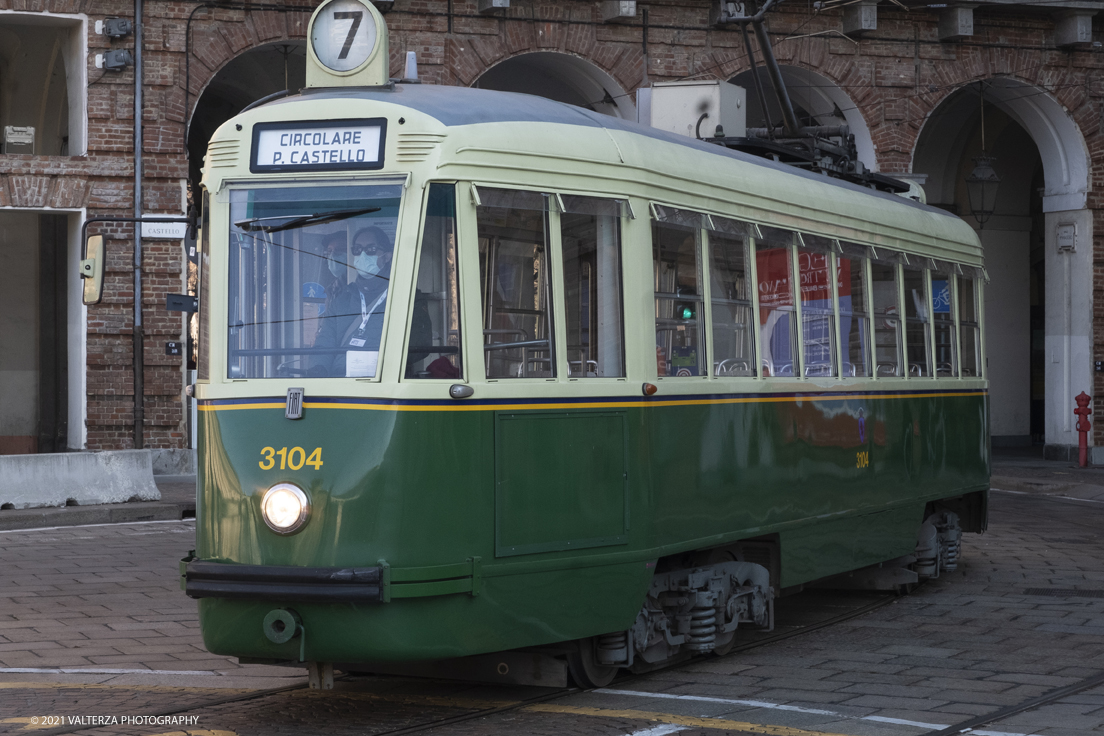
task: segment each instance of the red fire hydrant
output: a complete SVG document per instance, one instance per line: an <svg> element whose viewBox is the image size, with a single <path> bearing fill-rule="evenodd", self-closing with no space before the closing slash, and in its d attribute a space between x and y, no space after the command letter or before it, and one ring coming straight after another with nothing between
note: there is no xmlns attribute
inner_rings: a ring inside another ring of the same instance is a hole
<svg viewBox="0 0 1104 736"><path fill-rule="evenodd" d="M1087 417L1092 414L1093 410L1087 406L1091 402L1092 398L1083 391L1074 399L1078 407L1073 411L1078 417L1076 428L1079 434L1079 467L1088 467L1087 434L1091 429L1091 425Z"/></svg>

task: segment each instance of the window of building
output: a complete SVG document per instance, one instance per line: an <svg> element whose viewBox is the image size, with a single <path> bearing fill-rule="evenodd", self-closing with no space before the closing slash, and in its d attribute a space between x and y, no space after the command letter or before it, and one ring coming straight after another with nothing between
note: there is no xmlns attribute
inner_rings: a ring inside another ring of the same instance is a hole
<svg viewBox="0 0 1104 736"><path fill-rule="evenodd" d="M87 101L85 23L78 18L37 13L0 13L0 153L57 156L83 155L85 151L85 126Z"/></svg>
<svg viewBox="0 0 1104 736"><path fill-rule="evenodd" d="M556 376L551 302L549 288L548 256L549 238L546 196L536 192L495 189L479 187L480 204L477 209L486 378L551 378Z"/></svg>

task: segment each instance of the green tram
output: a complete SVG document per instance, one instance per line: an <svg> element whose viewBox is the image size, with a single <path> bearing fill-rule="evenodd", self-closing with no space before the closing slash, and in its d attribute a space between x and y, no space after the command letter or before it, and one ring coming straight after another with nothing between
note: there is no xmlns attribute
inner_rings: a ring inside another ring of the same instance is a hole
<svg viewBox="0 0 1104 736"><path fill-rule="evenodd" d="M216 131L204 165L201 262L197 548L181 565L186 594L198 599L203 638L210 651L254 661L309 662L313 672L377 663L429 660L558 644L579 684L602 685L621 667L642 670L694 654L730 650L740 625L770 626L775 596L863 567L879 571L866 584L904 583L955 568L961 532L986 528L989 457L984 345L982 249L971 227L934 207L544 99L482 90L363 80L386 50L386 29L373 8L356 0L331 0L313 17L307 90L243 112ZM374 32L366 61L343 72L323 37L346 33L347 6L361 7Z"/></svg>

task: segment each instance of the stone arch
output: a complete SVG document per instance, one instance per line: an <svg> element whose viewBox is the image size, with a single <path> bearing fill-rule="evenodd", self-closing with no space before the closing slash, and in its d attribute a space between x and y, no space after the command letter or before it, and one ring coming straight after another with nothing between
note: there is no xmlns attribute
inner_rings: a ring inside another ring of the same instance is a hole
<svg viewBox="0 0 1104 736"><path fill-rule="evenodd" d="M631 95L611 74L590 60L574 54L556 51L538 51L519 54L498 62L479 75L471 86L481 88L532 94L583 107L610 116L632 120L636 120L636 108Z"/></svg>
<svg viewBox="0 0 1104 736"><path fill-rule="evenodd" d="M876 151L870 129L859 107L839 84L823 74L800 66L780 65L781 72L791 99L799 118L812 125L848 125L855 138L858 157L869 169L878 171ZM757 69L767 98L768 115L764 115L754 87L754 80L751 69L747 69L727 80L747 89L747 118L749 126L763 126L768 119L777 125L781 120L782 115L765 68L760 65Z"/></svg>
<svg viewBox="0 0 1104 736"><path fill-rule="evenodd" d="M1084 209L1091 186L1091 164L1088 148L1079 126L1056 98L1048 91L1011 77L997 77L984 81L984 100L1000 110L1025 130L1038 148L1044 171L1043 211L1048 212ZM978 85L969 85L953 92L929 112L917 137L913 155L913 171L925 171L930 183L925 185L932 202L949 201L956 174L952 162L960 159L979 117Z"/></svg>
<svg viewBox="0 0 1104 736"><path fill-rule="evenodd" d="M1092 393L1093 213L1087 207L1091 181L1091 161L1084 134L1073 117L1051 92L1008 75L962 84L929 111L917 135L912 154L912 171L923 178L929 202L959 213L979 231L990 281L985 299L993 445L1021 443L1016 437L1045 442L1045 452L1052 457L1067 457L1078 440L1068 419L1070 398L1084 388ZM982 150L981 103L985 101L985 153L996 157L992 165L1001 179L995 211L983 228L971 216L965 181Z"/></svg>
<svg viewBox="0 0 1104 736"><path fill-rule="evenodd" d="M300 39L287 39L252 47L226 59L201 88L187 125L190 178L198 183L203 156L211 136L218 127L253 102L271 94L287 89L296 90L305 86L305 41Z"/></svg>

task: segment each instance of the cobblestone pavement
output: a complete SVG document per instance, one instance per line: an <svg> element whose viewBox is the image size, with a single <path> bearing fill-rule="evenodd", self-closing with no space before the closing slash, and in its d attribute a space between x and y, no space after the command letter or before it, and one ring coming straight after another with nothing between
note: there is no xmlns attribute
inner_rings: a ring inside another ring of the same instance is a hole
<svg viewBox="0 0 1104 736"><path fill-rule="evenodd" d="M569 694L540 689L374 676L341 679L333 692L308 691L299 670L243 665L205 652L197 630L196 605L177 588L176 561L191 545L195 526L187 521L0 533L0 734L77 732L89 736L263 736L282 734L384 734L435 722L432 733L447 736L535 734L768 734L790 736L822 734L918 736L1017 704L1104 673L1104 503L998 490L992 494L990 532L965 537L961 568L865 616L723 658L705 658L646 676L623 679L602 690ZM1104 686L1098 686L977 728L972 734L1036 734L1058 736L1104 732ZM74 716L150 716L172 712L179 720L131 724L70 724ZM30 719L60 717L59 725ZM841 606L841 597L820 599Z"/></svg>

